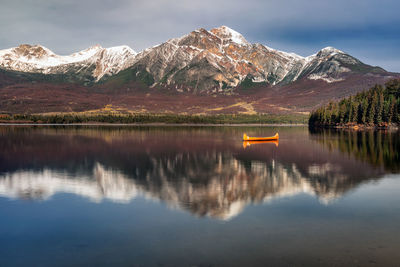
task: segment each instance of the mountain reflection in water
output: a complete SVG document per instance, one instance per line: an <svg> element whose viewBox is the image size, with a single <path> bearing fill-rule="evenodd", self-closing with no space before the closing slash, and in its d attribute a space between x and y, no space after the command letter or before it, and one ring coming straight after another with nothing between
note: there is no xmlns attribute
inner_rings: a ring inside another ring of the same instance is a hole
<svg viewBox="0 0 400 267"><path fill-rule="evenodd" d="M226 220L238 214L250 203L259 203L303 193L315 196L323 203L327 204L364 182L381 177L387 172L396 172L399 168L399 137L398 133L384 134L369 133L351 134L341 132L323 131L310 134L306 128L287 128L245 127L248 134L267 135L271 132L279 131L281 138L278 147L275 143L255 144L244 147L241 138L244 128L235 127L46 127L0 127L0 197L46 200L58 193L72 193L99 202L106 200L122 203L128 203L138 196L165 202L169 207L182 209L198 216L207 216Z"/></svg>

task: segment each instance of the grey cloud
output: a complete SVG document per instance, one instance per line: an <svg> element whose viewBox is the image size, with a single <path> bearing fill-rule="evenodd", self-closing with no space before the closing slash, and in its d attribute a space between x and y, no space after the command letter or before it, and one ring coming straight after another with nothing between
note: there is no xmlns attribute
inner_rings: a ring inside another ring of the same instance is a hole
<svg viewBox="0 0 400 267"><path fill-rule="evenodd" d="M138 51L171 38L180 36L200 27L208 29L222 25L226 25L240 32L251 42L261 42L278 49L289 50L304 55L312 53L324 45L331 45L354 52L368 63L372 64L379 63L384 67L393 71L400 70L400 55L395 52L390 56L387 51L396 51L392 49L380 52L370 45L360 53L357 47L363 45L367 39L386 47L397 44L399 39L399 31L394 30L393 35L388 31L383 40L379 29L392 28L400 28L400 18L398 14L400 2L392 0L338 0L334 1L316 0L206 0L199 1L187 0L168 1L164 0L138 0L134 1L124 0L74 0L66 1L44 0L17 0L13 1L1 0L0 19L0 48L7 48L23 43L40 43L58 53L67 54L98 43L105 47L126 44ZM351 34L354 29L362 29L366 35L356 37Z"/></svg>

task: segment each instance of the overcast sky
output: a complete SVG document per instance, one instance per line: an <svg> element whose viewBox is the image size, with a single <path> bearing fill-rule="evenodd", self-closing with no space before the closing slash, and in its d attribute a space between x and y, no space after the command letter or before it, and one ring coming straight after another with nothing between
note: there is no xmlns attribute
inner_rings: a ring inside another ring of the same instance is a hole
<svg viewBox="0 0 400 267"><path fill-rule="evenodd" d="M400 72L400 0L221 0L178 0L174 1L160 0L66 0L61 1L49 0L0 0L0 49L17 46L22 43L41 44L59 54L69 54L96 44L107 47L125 44L137 51L163 42L168 39L186 34L193 30L201 27L209 29L223 25L230 27L241 33L249 41L253 43L258 42L274 48L307 56L326 46L333 46L346 52L371 65L378 65L390 71Z"/></svg>

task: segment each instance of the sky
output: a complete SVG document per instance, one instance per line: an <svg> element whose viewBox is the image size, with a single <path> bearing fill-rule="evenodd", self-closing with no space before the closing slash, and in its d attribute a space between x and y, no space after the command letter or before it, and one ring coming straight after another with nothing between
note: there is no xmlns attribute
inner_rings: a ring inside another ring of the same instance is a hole
<svg viewBox="0 0 400 267"><path fill-rule="evenodd" d="M210 29L225 25L239 32L250 42L263 44L273 48L306 56L313 54L325 46L332 46L344 51L368 64L380 66L389 71L400 72L400 0L229 0L70 0L66 1L44 0L0 0L0 49L14 47L20 44L41 44L58 54L65 55L99 44L104 47L128 45L138 52L144 49L161 43L171 38L182 36L198 28Z"/></svg>

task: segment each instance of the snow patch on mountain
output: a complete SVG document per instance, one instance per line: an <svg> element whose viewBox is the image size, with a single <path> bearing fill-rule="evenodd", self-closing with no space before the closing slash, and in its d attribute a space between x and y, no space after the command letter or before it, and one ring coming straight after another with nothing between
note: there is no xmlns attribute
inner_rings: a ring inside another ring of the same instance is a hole
<svg viewBox="0 0 400 267"><path fill-rule="evenodd" d="M289 59L296 60L300 60L305 59L304 57L299 55L292 52L286 52L275 49L263 44L262 46L266 48L268 50L279 54Z"/></svg>
<svg viewBox="0 0 400 267"><path fill-rule="evenodd" d="M308 76L308 79L313 80L322 80L328 83L330 83L342 81L345 79L341 78L336 78L330 77L326 74L312 74Z"/></svg>
<svg viewBox="0 0 400 267"><path fill-rule="evenodd" d="M103 49L97 57L96 60L96 68L94 72L95 77L97 82L99 80L103 77L107 75L112 75L117 73L131 66L137 53L129 47L125 45L119 46Z"/></svg>

